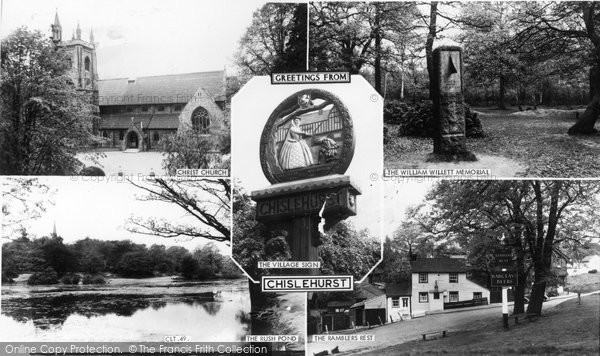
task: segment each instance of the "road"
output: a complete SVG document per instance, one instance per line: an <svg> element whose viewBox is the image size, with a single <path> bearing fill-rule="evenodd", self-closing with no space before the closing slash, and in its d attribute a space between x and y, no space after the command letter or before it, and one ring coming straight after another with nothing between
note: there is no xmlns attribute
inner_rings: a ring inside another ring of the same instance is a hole
<svg viewBox="0 0 600 356"><path fill-rule="evenodd" d="M477 329L493 316L497 316L498 323L502 323L501 304L492 304L492 305L447 311L386 325L367 330L360 331L356 334L369 334L374 336L374 341L366 341L362 342L356 341L308 343L307 348L308 354L311 355L326 350L330 351L337 346L342 354L355 354L365 351L370 351L420 339L423 333L447 329L450 334L452 331ZM576 298L576 293L550 299L544 303L543 309L551 308L569 299ZM513 312L511 307L508 312Z"/></svg>

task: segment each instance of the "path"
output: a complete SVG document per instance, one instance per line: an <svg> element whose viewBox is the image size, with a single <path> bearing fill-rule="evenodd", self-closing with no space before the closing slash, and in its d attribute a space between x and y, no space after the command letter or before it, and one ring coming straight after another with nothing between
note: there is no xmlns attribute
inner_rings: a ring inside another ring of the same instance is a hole
<svg viewBox="0 0 600 356"><path fill-rule="evenodd" d="M165 173L162 168L162 162L164 158L163 153L159 152L136 152L114 151L108 151L100 153L105 156L97 158L96 163L89 154L83 153L77 154L76 158L83 162L87 166L98 166L104 171L106 175L117 175L120 171L126 176L148 175L152 171L157 175L164 175Z"/></svg>
<svg viewBox="0 0 600 356"><path fill-rule="evenodd" d="M457 331L475 329L488 323L491 316L498 316L498 323L502 322L500 302L492 305L447 311L443 311L423 317L392 324L388 324L368 330L358 332L358 334L367 334L374 335L375 340L370 342L330 342L308 343L307 350L309 355L325 350L331 350L338 346L342 354L353 354L371 351L420 339L423 333L439 330ZM576 294L549 299L543 306L544 310L551 308L569 299L576 298Z"/></svg>

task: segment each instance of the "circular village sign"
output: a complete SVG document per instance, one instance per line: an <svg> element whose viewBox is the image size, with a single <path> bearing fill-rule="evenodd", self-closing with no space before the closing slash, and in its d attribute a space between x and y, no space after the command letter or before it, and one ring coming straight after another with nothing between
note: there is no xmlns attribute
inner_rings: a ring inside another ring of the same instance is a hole
<svg viewBox="0 0 600 356"><path fill-rule="evenodd" d="M354 153L354 138L353 125L349 111L337 96L325 90L312 88L299 91L289 96L275 108L266 122L260 141L260 159L262 170L273 186L252 193L252 197L257 203L257 219L261 221L269 221L306 216L312 216L319 221L321 217L328 218L327 227L349 216L356 215L356 196L361 192L351 183L349 176L343 176L351 163Z"/></svg>
<svg viewBox="0 0 600 356"><path fill-rule="evenodd" d="M266 177L273 185L264 189L252 192L252 198L256 203L256 219L270 226L287 229L293 260L319 261L317 247L320 243L320 230L328 229L338 222L356 214L356 196L361 194L359 189L352 183L350 177L343 175L350 165L354 154L355 139L352 120L348 109L336 95L323 89L312 88L298 91L289 96L276 107L267 120L260 139L260 157L261 167Z"/></svg>
<svg viewBox="0 0 600 356"><path fill-rule="evenodd" d="M262 169L267 179L273 184L329 175L345 173L352 159L354 152L354 139L353 124L347 108L334 94L320 89L305 89L290 96L277 106L270 116L264 128L260 143L260 158Z"/></svg>

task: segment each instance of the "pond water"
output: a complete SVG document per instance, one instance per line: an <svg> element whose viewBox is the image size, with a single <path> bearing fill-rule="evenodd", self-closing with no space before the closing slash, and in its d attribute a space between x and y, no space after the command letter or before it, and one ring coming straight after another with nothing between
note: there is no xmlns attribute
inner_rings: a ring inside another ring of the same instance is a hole
<svg viewBox="0 0 600 356"><path fill-rule="evenodd" d="M45 286L28 286L22 283L2 286L0 322L0 341L155 341L162 341L165 336L176 335L188 336L191 341L241 341L250 331L250 306L247 280L226 280L203 282L176 281L169 276L143 279L130 279L112 278L107 285L65 286L61 285Z"/></svg>

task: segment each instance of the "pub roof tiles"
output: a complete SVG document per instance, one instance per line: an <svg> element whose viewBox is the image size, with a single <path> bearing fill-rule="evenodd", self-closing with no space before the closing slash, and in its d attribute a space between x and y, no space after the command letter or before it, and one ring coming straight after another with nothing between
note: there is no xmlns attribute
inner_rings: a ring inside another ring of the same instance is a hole
<svg viewBox="0 0 600 356"><path fill-rule="evenodd" d="M465 274L468 270L464 260L455 258L421 258L411 262L411 269L413 273L417 273L421 272L426 273L434 273L465 272Z"/></svg>

